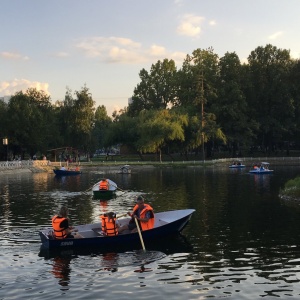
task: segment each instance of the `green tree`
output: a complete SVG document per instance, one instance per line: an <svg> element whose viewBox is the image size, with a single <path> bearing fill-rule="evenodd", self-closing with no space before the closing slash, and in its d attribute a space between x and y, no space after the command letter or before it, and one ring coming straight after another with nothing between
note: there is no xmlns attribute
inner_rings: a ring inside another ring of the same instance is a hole
<svg viewBox="0 0 300 300"><path fill-rule="evenodd" d="M176 98L176 72L177 72L174 60L165 59L162 61L159 60L156 64L152 64L151 68L149 72L144 69L141 70L139 74L141 81L134 90L134 93L132 98L133 102L129 105L128 110L129 115L133 116L143 110L158 109L165 109L170 104L174 102Z"/></svg>
<svg viewBox="0 0 300 300"><path fill-rule="evenodd" d="M251 98L248 99L251 106L255 107L255 116L260 126L260 133L258 137L259 144L269 153L273 150L276 144L284 138L289 137L289 131L293 128L295 107L290 83L289 79L292 63L289 50L280 49L269 44L264 47L258 47L249 55L248 59L251 76L252 86Z"/></svg>
<svg viewBox="0 0 300 300"><path fill-rule="evenodd" d="M187 55L182 67L177 76L178 88L178 97L176 105L185 107L189 113L190 126L191 133L188 135L187 144L190 149L195 149L202 145L202 151L203 159L205 159L205 152L204 147L205 143L210 146L209 149L212 147L210 142L215 138L221 139L224 143L226 141L225 137L220 127L218 126L216 118L212 109L213 104L217 97L218 63L218 56L211 47L206 50L200 49L193 50L192 55Z"/></svg>
<svg viewBox="0 0 300 300"><path fill-rule="evenodd" d="M139 119L137 131L138 131L139 137L135 144L138 151L142 153L154 153L158 152L160 162L162 162L162 148L167 145L168 142L176 140L180 141L184 141L185 138L184 133L184 127L188 125L188 120L187 115L180 115L175 113L171 110L166 109L164 110L156 110L144 111L139 114Z"/></svg>
<svg viewBox="0 0 300 300"><path fill-rule="evenodd" d="M237 152L241 151L240 146L246 145L251 143L251 139L253 139L258 128L257 122L250 118L247 101L242 88L243 82L243 67L240 62L239 58L236 53L227 53L219 60L219 74L218 97L211 107L217 117L218 122L227 138L227 143L231 149L233 158L235 157Z"/></svg>
<svg viewBox="0 0 300 300"><path fill-rule="evenodd" d="M95 112L95 125L93 129L92 136L93 138L94 150L96 149L103 148L105 145L105 141L109 125L112 123L112 119L108 116L106 108L103 104L102 106L98 106Z"/></svg>
<svg viewBox="0 0 300 300"><path fill-rule="evenodd" d="M51 128L52 107L50 101L50 97L42 91L38 91L35 89L29 89L24 93L21 91L16 93L9 101L8 110L9 119L8 124L9 131L8 134L11 142L15 148L15 151L24 153L27 151L32 156L38 151L42 151L45 155L52 135Z"/></svg>
<svg viewBox="0 0 300 300"><path fill-rule="evenodd" d="M88 155L91 149L91 136L95 121L94 116L95 107L94 109L95 102L93 100L88 88L85 86L79 91L75 91L75 97L72 108L70 112L71 122L72 126L72 130L73 145L76 147L81 146L85 150Z"/></svg>

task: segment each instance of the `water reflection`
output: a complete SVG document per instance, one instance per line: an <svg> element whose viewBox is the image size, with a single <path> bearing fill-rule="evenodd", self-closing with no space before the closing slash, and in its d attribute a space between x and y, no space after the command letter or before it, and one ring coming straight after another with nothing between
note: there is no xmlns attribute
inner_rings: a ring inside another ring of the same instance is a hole
<svg viewBox="0 0 300 300"><path fill-rule="evenodd" d="M66 287L69 285L70 281L71 266L70 268L71 257L55 257L53 260L52 264L52 269L51 273L53 274L56 279L58 279L58 284L62 286L62 287Z"/></svg>
<svg viewBox="0 0 300 300"><path fill-rule="evenodd" d="M0 237L3 242L0 246L0 268L1 272L0 293L8 299L16 299L21 295L29 299L38 299L42 295L46 298L61 297L63 288L67 298L99 299L99 295L106 299L119 299L126 293L131 295L141 287L146 299L169 297L173 299L204 299L208 298L257 299L268 296L286 299L298 299L300 291L300 260L299 235L300 222L299 213L300 209L299 202L292 203L278 197L279 190L287 180L299 174L300 167L285 168L276 169L272 175L256 177L245 172L232 173L228 168L220 169L215 168L159 169L143 170L123 179L119 174L110 173L108 177L115 181L126 193L118 191L114 199L103 201L93 199L92 193L82 193L99 180L99 174L87 172L81 176L79 181L67 180L62 182L54 178L53 174L18 174L0 177ZM67 249L38 254L40 244L38 233L39 229L51 225L51 217L61 205L67 205L70 210L70 216L74 224L99 222L99 215L104 211L114 211L120 215L133 208L135 197L141 193L145 194L150 205L157 211L185 208L197 209L183 234L146 244L146 257L142 251L140 243L133 247L129 245L115 249Z"/></svg>

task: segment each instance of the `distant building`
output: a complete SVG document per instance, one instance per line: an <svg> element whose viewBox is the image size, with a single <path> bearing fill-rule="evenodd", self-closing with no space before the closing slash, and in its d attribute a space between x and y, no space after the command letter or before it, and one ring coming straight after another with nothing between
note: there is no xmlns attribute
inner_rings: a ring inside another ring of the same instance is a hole
<svg viewBox="0 0 300 300"><path fill-rule="evenodd" d="M2 96L4 97L0 97L0 100L6 103L8 103L12 96Z"/></svg>

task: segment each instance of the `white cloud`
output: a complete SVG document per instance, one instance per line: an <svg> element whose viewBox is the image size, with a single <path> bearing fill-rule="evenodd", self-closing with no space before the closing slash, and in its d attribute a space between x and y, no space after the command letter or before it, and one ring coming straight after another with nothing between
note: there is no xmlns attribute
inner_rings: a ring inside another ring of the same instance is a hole
<svg viewBox="0 0 300 300"><path fill-rule="evenodd" d="M43 90L46 94L50 94L48 90L49 86L49 84L36 81L31 81L24 79L13 79L15 80L8 81L4 81L0 82L0 95L6 96L9 95L13 95L17 92L21 91L25 92L28 88L35 88L38 90Z"/></svg>
<svg viewBox="0 0 300 300"><path fill-rule="evenodd" d="M29 60L29 57L28 56L24 56L18 53L8 52L0 52L0 56L5 59L18 60Z"/></svg>
<svg viewBox="0 0 300 300"><path fill-rule="evenodd" d="M209 20L209 25L214 26L217 24L215 20L211 20L210 22Z"/></svg>
<svg viewBox="0 0 300 300"><path fill-rule="evenodd" d="M179 26L177 28L177 33L180 35L195 37L199 37L199 36L201 32L201 28L200 26L203 21L204 21L204 18L202 17L191 14L188 14L184 15L181 21Z"/></svg>
<svg viewBox="0 0 300 300"><path fill-rule="evenodd" d="M269 36L268 39L273 40L275 40L284 34L283 33L282 31L279 31Z"/></svg>
<svg viewBox="0 0 300 300"><path fill-rule="evenodd" d="M179 58L185 54L180 55L179 56L180 52L176 52L172 53L162 46L154 44L149 47L143 47L141 43L132 40L127 38L117 37L90 37L81 40L77 42L76 47L82 51L87 57L92 58L96 58L108 63L138 64L140 63L151 62L155 59L162 59L170 57L174 57Z"/></svg>
<svg viewBox="0 0 300 300"><path fill-rule="evenodd" d="M53 56L61 58L64 58L69 56L69 53L65 52L56 52L58 53L54 53Z"/></svg>

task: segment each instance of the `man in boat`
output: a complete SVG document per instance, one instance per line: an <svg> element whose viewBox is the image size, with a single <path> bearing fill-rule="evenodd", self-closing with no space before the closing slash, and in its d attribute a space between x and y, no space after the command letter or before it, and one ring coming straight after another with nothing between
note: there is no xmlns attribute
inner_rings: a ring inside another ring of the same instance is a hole
<svg viewBox="0 0 300 300"><path fill-rule="evenodd" d="M126 224L119 228L119 233L123 232L125 230L130 230L132 233L137 231L136 223L134 219L137 219L141 230L145 230L152 229L154 226L155 219L154 216L153 208L149 205L145 203L144 204L144 199L142 196L138 196L137 200L132 213L128 212L128 215L131 216L131 221L130 219L129 224Z"/></svg>
<svg viewBox="0 0 300 300"><path fill-rule="evenodd" d="M104 178L100 181L99 186L99 190L109 190L109 181L105 178Z"/></svg>
<svg viewBox="0 0 300 300"><path fill-rule="evenodd" d="M64 206L63 205L60 209L59 214L54 216L52 219L53 234L54 238L58 239L71 238L81 238L83 237L79 234L75 232L74 227L73 227L69 225L68 212L68 208Z"/></svg>

